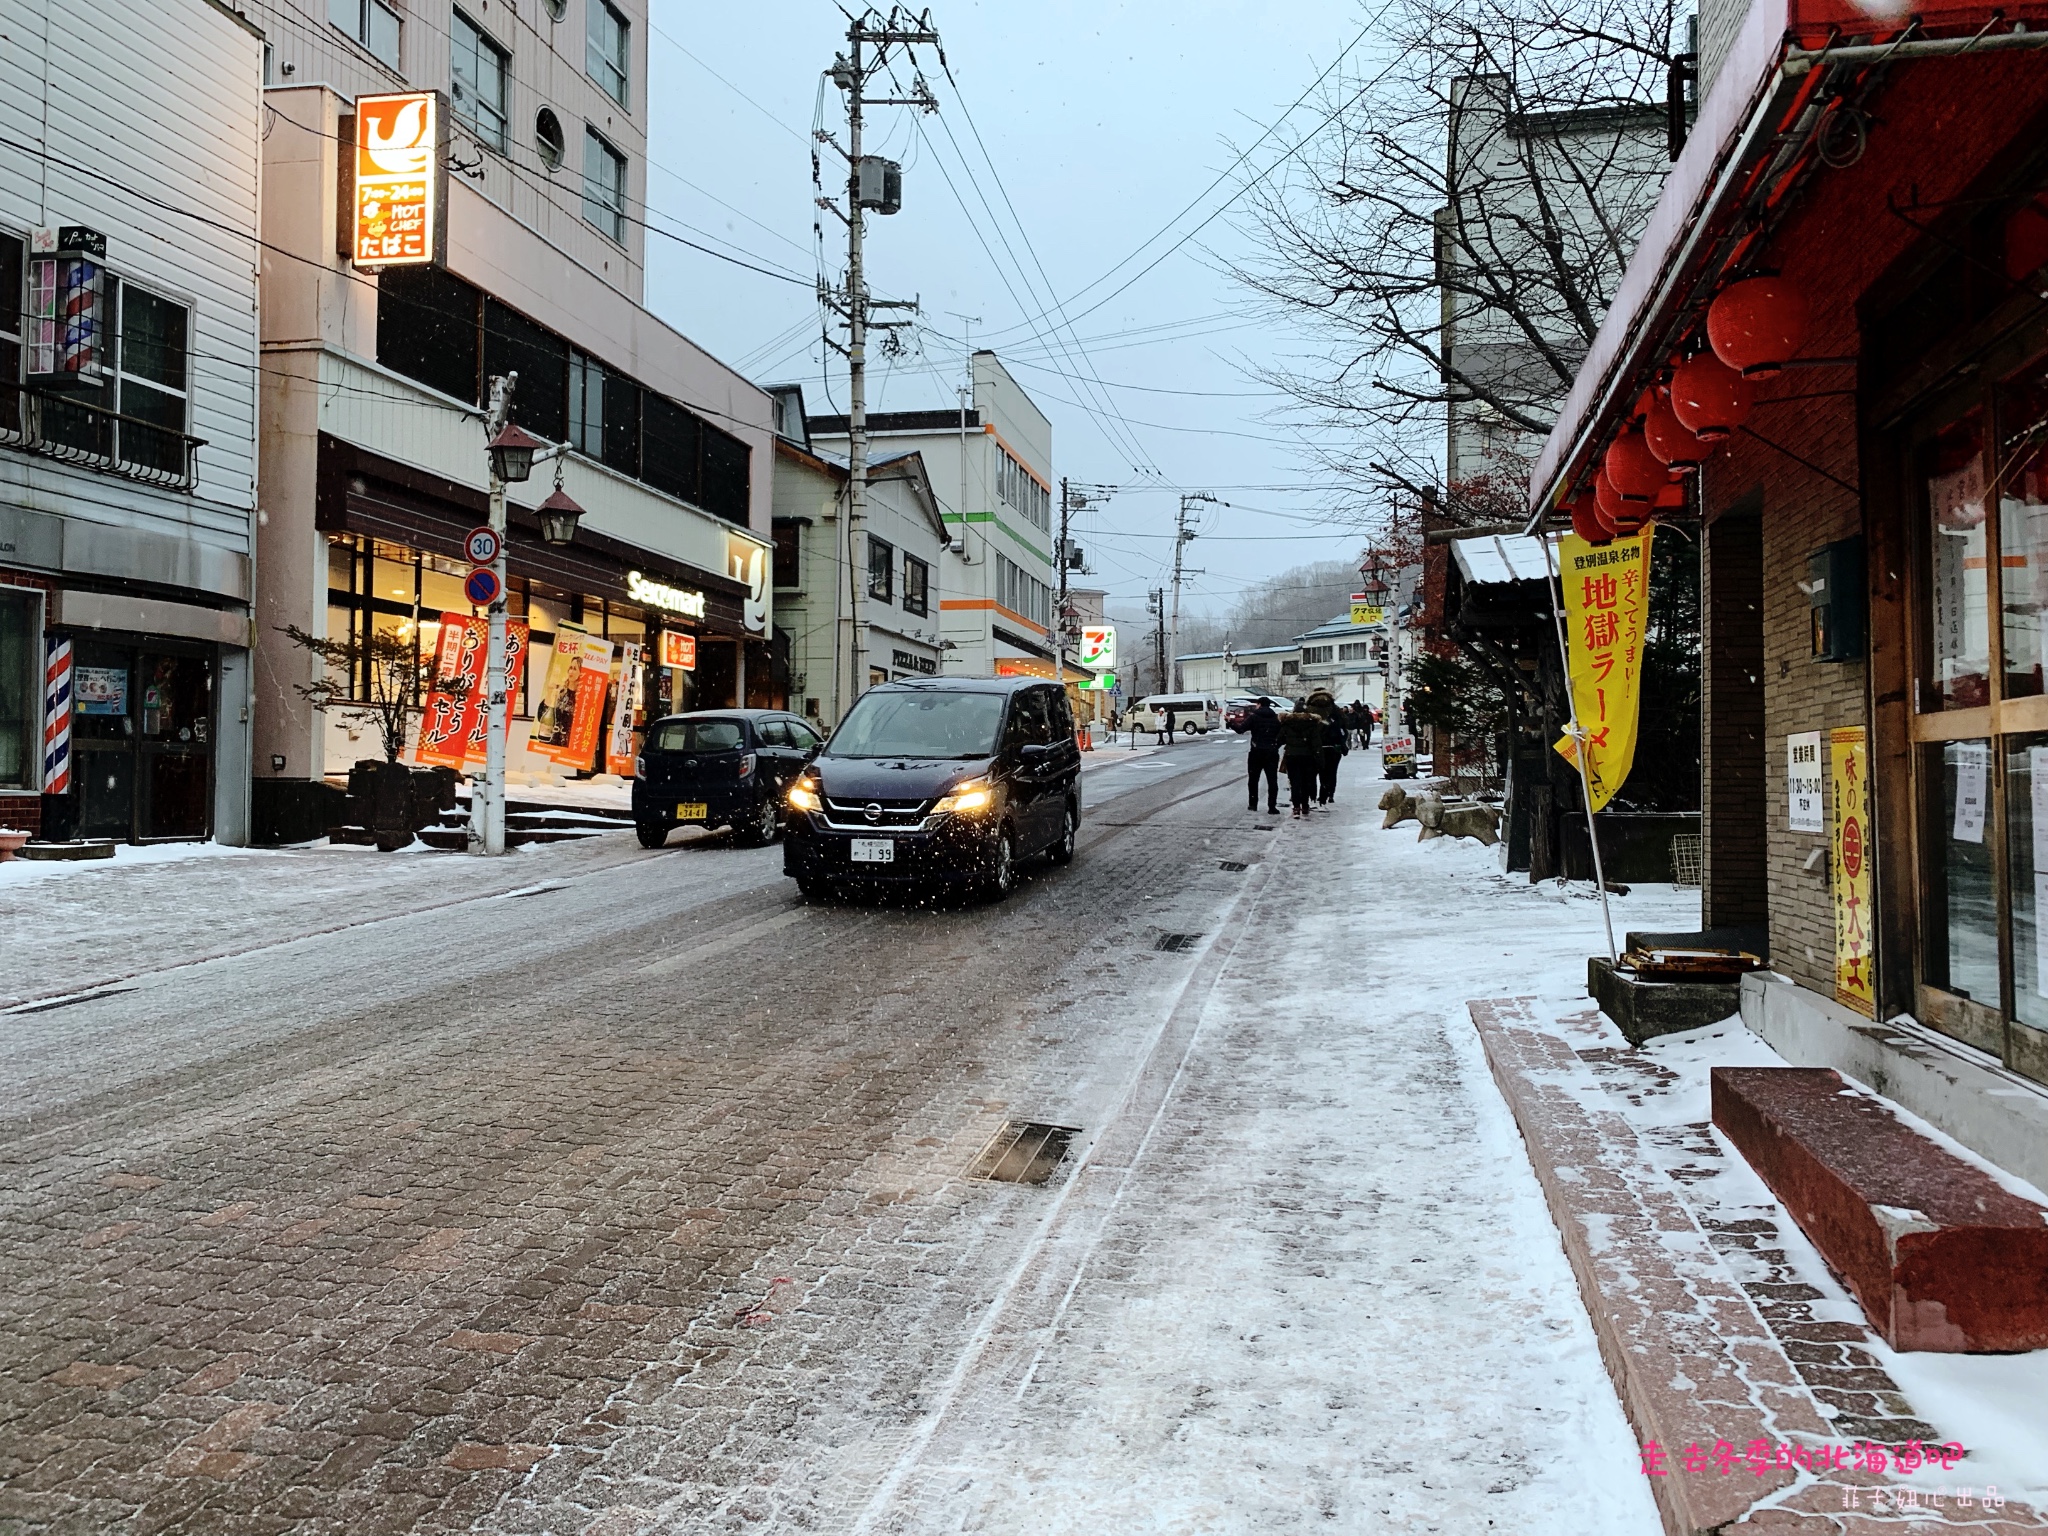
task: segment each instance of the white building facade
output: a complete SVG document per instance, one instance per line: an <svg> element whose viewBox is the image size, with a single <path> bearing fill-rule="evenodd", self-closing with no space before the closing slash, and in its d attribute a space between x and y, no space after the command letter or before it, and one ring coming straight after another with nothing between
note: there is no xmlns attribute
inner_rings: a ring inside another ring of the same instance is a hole
<svg viewBox="0 0 2048 1536"><path fill-rule="evenodd" d="M247 21L213 0L167 0L110 15L82 0L0 0L0 132L16 147L0 152L0 823L58 838L247 840L249 822L250 638L258 475L257 239L260 202L262 35Z"/></svg>
<svg viewBox="0 0 2048 1536"><path fill-rule="evenodd" d="M940 675L944 656L940 602L949 575L963 566L919 452L887 454L871 464L867 510L857 549L846 549L849 470L842 460L819 453L796 437L777 440L774 476L774 581L777 623L788 637L789 707L830 730L861 689L888 681ZM853 614L856 587L867 648L857 668L846 665L849 649L856 643ZM800 394L785 419L801 425Z"/></svg>
<svg viewBox="0 0 2048 1536"><path fill-rule="evenodd" d="M1050 423L991 351L974 353L972 403L955 410L874 413L867 417L872 455L877 458L913 450L920 455L961 557L946 566L947 582L940 603L946 675L1053 675L1056 509ZM843 457L848 446L846 417L824 416L809 420L813 446Z"/></svg>

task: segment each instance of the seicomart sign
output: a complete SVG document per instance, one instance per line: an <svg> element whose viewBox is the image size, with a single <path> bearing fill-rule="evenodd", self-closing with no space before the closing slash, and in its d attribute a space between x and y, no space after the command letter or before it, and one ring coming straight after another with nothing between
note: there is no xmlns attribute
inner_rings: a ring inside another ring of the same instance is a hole
<svg viewBox="0 0 2048 1536"><path fill-rule="evenodd" d="M629 571L626 584L629 596L636 602L687 618L704 619L706 611L706 600L703 591L680 589L649 578L637 571Z"/></svg>
<svg viewBox="0 0 2048 1536"><path fill-rule="evenodd" d="M436 91L356 97L352 141L352 187L349 194L351 234L349 254L354 265L366 268L427 265L439 260L444 250L447 164L447 126L441 98Z"/></svg>

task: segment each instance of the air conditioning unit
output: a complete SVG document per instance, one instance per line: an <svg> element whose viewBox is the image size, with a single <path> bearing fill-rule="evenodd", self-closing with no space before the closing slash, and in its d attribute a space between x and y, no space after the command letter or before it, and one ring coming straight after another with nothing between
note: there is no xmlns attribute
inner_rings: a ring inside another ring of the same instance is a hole
<svg viewBox="0 0 2048 1536"><path fill-rule="evenodd" d="M899 211L901 204L902 178L900 163L877 156L862 156L857 165L857 201L860 207L884 215L893 215Z"/></svg>

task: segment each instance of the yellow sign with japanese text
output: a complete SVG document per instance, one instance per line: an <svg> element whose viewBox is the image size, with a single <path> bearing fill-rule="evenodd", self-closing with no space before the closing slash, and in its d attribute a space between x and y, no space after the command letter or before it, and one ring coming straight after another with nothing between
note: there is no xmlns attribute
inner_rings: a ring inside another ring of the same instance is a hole
<svg viewBox="0 0 2048 1536"><path fill-rule="evenodd" d="M1874 1020L1875 1008L1870 817L1866 731L1860 726L1833 729L1830 733L1829 806L1831 882L1835 932L1835 995L1838 1002Z"/></svg>
<svg viewBox="0 0 2048 1536"><path fill-rule="evenodd" d="M1632 766L1638 730L1643 649L1647 608L1652 525L1598 547L1573 535L1563 535L1558 544L1568 642L1569 674L1575 713L1586 747L1585 771L1592 811L1603 809L1626 780ZM1578 744L1567 733L1554 746L1568 761L1578 764Z"/></svg>
<svg viewBox="0 0 2048 1536"><path fill-rule="evenodd" d="M1354 597L1350 605L1350 623L1355 626L1366 626L1382 624L1385 620L1386 612L1385 606L1361 601Z"/></svg>

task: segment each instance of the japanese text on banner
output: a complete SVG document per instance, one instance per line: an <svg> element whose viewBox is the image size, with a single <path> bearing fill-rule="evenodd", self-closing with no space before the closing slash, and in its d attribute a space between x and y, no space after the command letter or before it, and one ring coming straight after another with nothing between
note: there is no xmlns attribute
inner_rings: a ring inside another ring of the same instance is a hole
<svg viewBox="0 0 2048 1536"><path fill-rule="evenodd" d="M443 612L433 682L423 704L414 760L424 765L462 768L468 763L484 761L489 714L485 672L488 646L488 620L482 616ZM506 687L508 703L521 697L528 624L509 619L506 626Z"/></svg>
<svg viewBox="0 0 2048 1536"><path fill-rule="evenodd" d="M1835 1000L1869 1018L1875 1018L1871 850L1869 834L1868 760L1865 728L1842 727L1830 731L1830 858L1836 944Z"/></svg>
<svg viewBox="0 0 2048 1536"><path fill-rule="evenodd" d="M620 666L606 751L606 771L627 779L634 775L633 737L644 678L644 649L638 642L622 642Z"/></svg>
<svg viewBox="0 0 2048 1536"><path fill-rule="evenodd" d="M1584 735L1586 778L1592 812L1604 808L1627 778L1633 762L1638 729L1644 636L1646 627L1652 524L1640 532L1597 547L1573 535L1562 536L1559 545L1571 688L1577 722ZM1577 764L1579 745L1568 733L1554 745L1559 754Z"/></svg>

